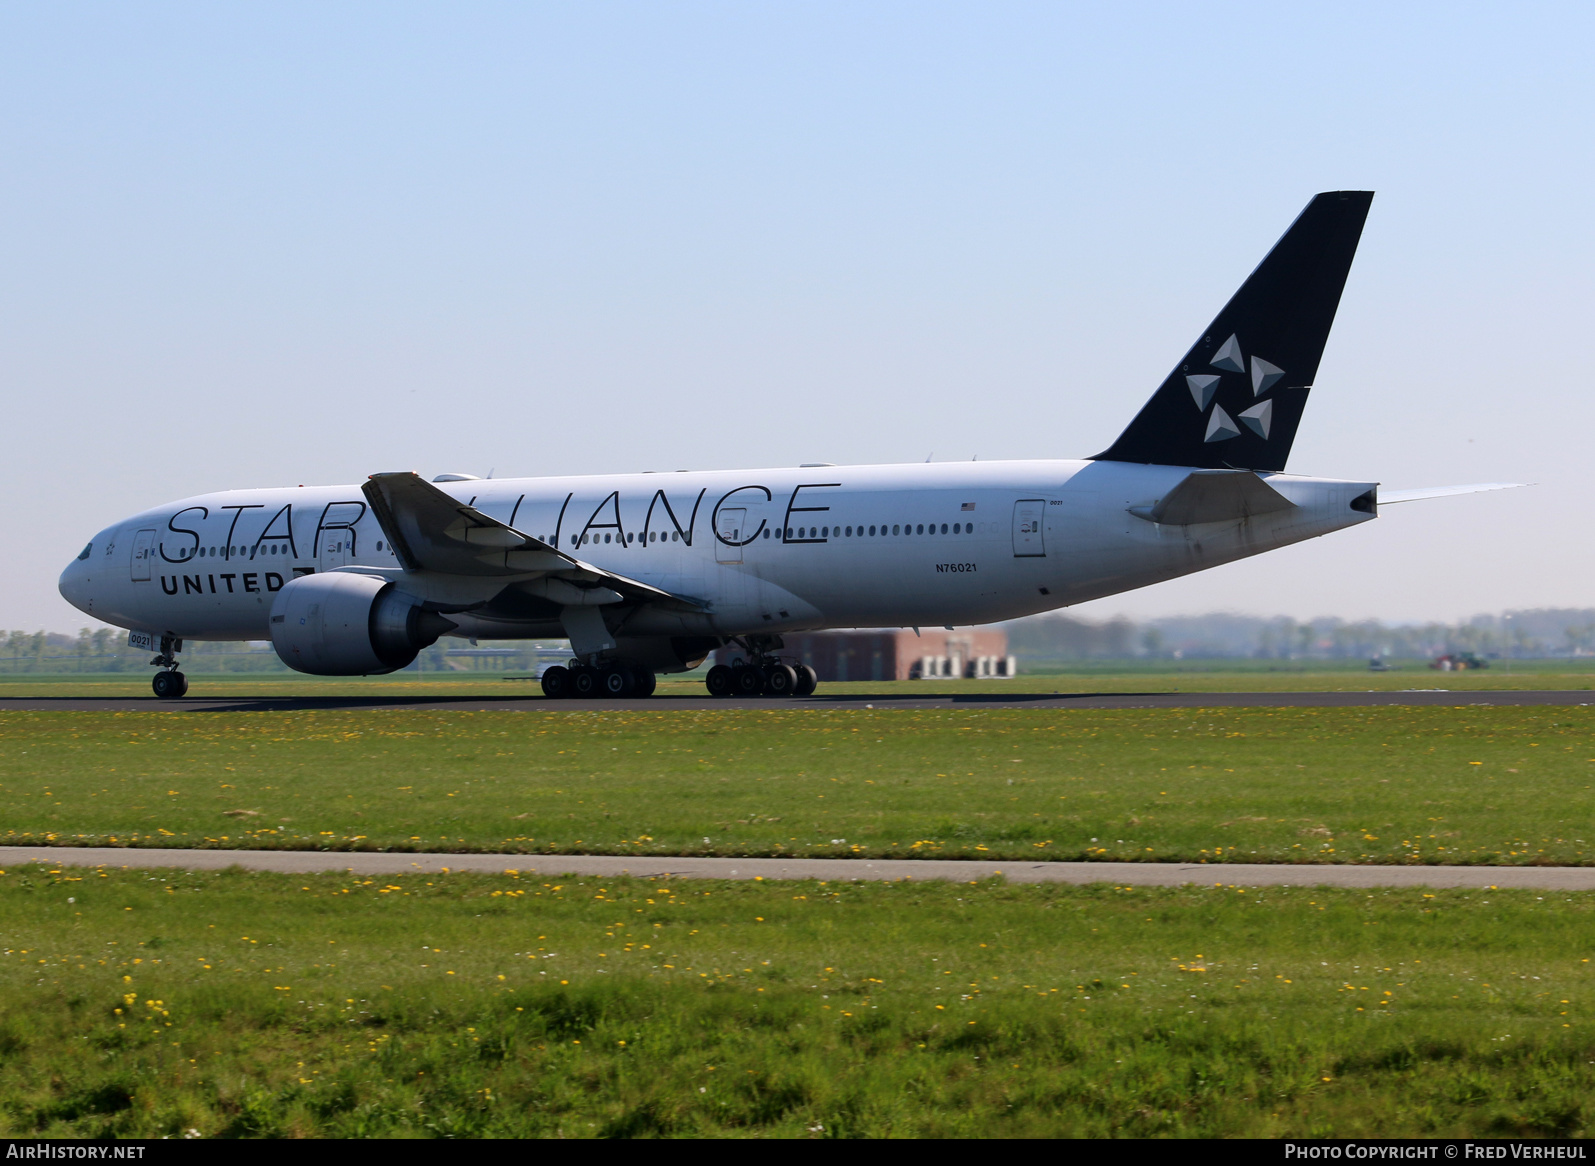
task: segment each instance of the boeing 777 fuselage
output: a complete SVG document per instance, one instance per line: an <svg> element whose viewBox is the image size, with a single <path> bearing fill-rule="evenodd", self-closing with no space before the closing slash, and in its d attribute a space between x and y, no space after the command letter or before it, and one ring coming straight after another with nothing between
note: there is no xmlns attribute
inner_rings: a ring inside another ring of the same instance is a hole
<svg viewBox="0 0 1595 1166"><path fill-rule="evenodd" d="M150 509L102 530L60 577L61 594L88 615L130 629L130 640L155 652L157 695L180 696L188 687L176 663L182 640L271 640L285 663L321 676L375 674L402 668L441 636L570 639L573 662L543 675L549 696L651 693L655 675L695 668L712 649L733 641L746 649L747 666L710 670L711 692L785 695L812 690L814 674L781 654L782 632L828 628L969 625L1028 615L1159 582L1365 522L1377 516L1377 485L1282 473L1372 196L1364 191L1317 195L1111 449L1089 460L915 464L490 480L377 473L362 485L248 490L201 495Z"/></svg>

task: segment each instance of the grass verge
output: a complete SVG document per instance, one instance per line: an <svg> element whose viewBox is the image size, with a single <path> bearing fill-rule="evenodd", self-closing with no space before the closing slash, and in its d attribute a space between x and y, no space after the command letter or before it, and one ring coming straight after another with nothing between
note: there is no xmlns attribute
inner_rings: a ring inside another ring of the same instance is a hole
<svg viewBox="0 0 1595 1166"><path fill-rule="evenodd" d="M1527 892L1021 886L961 884L710 883L449 875L369 880L265 874L48 870L33 867L0 875L0 1132L8 1136L1019 1136L1587 1136L1595 1107L1595 1035L1589 1016L1594 899Z"/></svg>
<svg viewBox="0 0 1595 1166"><path fill-rule="evenodd" d="M0 841L13 843L547 853L921 856L1048 860L1581 864L1595 861L1592 712L1589 708L1080 710L831 710L764 708L682 712L639 710L569 711L556 707L507 712L377 710L282 713L0 713Z"/></svg>

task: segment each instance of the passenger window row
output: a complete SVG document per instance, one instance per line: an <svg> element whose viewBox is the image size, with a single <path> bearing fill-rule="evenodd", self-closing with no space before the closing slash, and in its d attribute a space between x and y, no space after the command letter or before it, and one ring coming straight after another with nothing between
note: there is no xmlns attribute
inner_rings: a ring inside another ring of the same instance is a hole
<svg viewBox="0 0 1595 1166"><path fill-rule="evenodd" d="M601 537L597 534L570 535L569 543L573 547L586 545L590 542L596 544L600 543L623 542L628 545L633 545L637 537L634 532L624 535L605 533ZM670 531L668 539L662 532L650 531L643 542L652 543L659 541L683 541L680 531ZM549 535L544 541L552 546L557 546L557 535Z"/></svg>
<svg viewBox="0 0 1595 1166"><path fill-rule="evenodd" d="M930 524L858 525L856 526L787 527L783 536L785 540L839 537L873 537L973 533L974 523ZM596 533L569 536L569 543L573 547L599 543L608 544L621 541L622 536L606 532L601 537ZM672 530L667 534L655 531L648 532L644 541L649 544L660 541L681 542L682 532ZM271 543L260 545L259 555L286 555L290 551L286 544ZM199 547L197 558L226 556L228 547ZM246 558L250 556L251 547L244 545L232 548L232 557ZM624 543L631 546L638 537L634 534L625 534ZM547 535L543 541L550 545L557 545L557 535ZM374 549L379 552L384 550L384 543L379 540ZM762 532L765 539L771 538L771 530L767 528ZM183 558L194 557L191 552Z"/></svg>
<svg viewBox="0 0 1595 1166"><path fill-rule="evenodd" d="M971 534L974 529L974 523L965 523L941 524L900 524L872 526L804 527L786 527L785 537L803 539L842 537L874 537L949 534Z"/></svg>
<svg viewBox="0 0 1595 1166"><path fill-rule="evenodd" d="M784 533L776 536L786 540L801 539L841 538L963 534L973 534L974 523L931 524L858 525L856 526L786 527ZM595 533L569 536L569 546L576 547L592 544L608 544L622 542L622 536L605 532L601 537ZM680 532L671 530L667 539L659 532L649 532L644 541L649 544L658 541L682 541ZM628 533L623 538L624 545L633 545L636 535ZM543 540L550 545L557 545L557 535L549 535ZM771 536L771 529L765 528L762 537L768 540Z"/></svg>
<svg viewBox="0 0 1595 1166"><path fill-rule="evenodd" d="M228 547L200 547L196 557L191 549L181 557L185 560L194 557L204 558L222 556L228 556ZM287 544L261 544L258 551L260 557L289 554ZM251 558L251 547L247 545L232 547L232 558Z"/></svg>

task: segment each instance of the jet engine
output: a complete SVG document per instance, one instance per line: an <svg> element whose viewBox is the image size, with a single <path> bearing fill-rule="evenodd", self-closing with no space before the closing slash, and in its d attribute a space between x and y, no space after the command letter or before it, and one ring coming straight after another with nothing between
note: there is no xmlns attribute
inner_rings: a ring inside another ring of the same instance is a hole
<svg viewBox="0 0 1595 1166"><path fill-rule="evenodd" d="M339 571L302 576L286 584L275 596L270 617L271 640L279 657L294 670L317 675L366 675L392 672L412 663L420 651L458 625L435 612L427 611L388 580L374 576Z"/></svg>

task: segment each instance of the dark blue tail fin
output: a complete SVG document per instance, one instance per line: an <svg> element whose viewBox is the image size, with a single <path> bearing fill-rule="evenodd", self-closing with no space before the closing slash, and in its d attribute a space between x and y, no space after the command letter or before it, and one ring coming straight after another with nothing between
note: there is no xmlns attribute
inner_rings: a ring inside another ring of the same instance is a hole
<svg viewBox="0 0 1595 1166"><path fill-rule="evenodd" d="M1344 190L1319 194L1313 199L1113 445L1093 459L1182 466L1280 471L1285 467L1374 193Z"/></svg>

